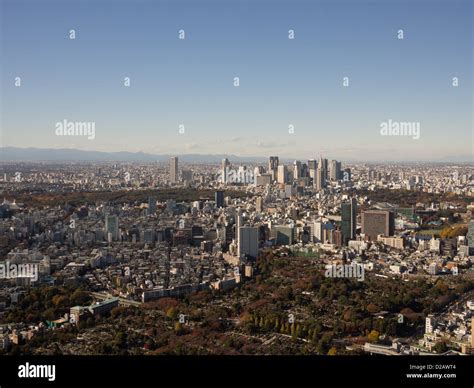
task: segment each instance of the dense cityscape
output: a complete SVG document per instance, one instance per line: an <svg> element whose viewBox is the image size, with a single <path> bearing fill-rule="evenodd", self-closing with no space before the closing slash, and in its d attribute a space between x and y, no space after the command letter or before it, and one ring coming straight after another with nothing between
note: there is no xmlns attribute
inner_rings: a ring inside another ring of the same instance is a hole
<svg viewBox="0 0 474 388"><path fill-rule="evenodd" d="M4 162L0 168L1 205L0 210L0 351L4 354L219 354L375 354L398 355L437 354L471 354L474 350L474 219L474 178L472 164L352 164L324 158L292 161L271 155L266 163L236 163L224 157L221 163L183 163L177 155L167 163L109 162Z"/></svg>
<svg viewBox="0 0 474 388"><path fill-rule="evenodd" d="M300 386L309 382L340 386L473 386L474 318L473 0L379 0L375 1L277 0L0 0L0 388L27 386L132 386L169 382L182 388L212 381Z"/></svg>

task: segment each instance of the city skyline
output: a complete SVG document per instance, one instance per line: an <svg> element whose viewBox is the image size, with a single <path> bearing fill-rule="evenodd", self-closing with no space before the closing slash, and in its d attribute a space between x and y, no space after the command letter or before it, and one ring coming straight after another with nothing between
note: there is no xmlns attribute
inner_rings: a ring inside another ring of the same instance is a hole
<svg viewBox="0 0 474 388"><path fill-rule="evenodd" d="M9 354L54 354L58 332L79 331L62 348L62 354L194 354L198 348L217 355L245 354L392 355L465 355L474 353L474 286L472 281L474 244L474 178L470 165L388 165L346 164L325 157L288 164L275 154L259 165L234 164L224 157L219 164L180 164L181 158L170 157L167 163L39 163L23 161L0 165L0 188L4 197L0 207L0 274L6 282L0 290L3 312L0 349ZM31 295L44 295L55 308L37 308L38 304L26 304ZM207 337L214 334L240 342L209 342ZM128 328L148 328L126 334L121 325L126 322ZM120 342L105 335L111 332L129 340ZM57 292L70 295L59 307ZM18 295L18 287L25 287L23 297ZM170 342L159 342L166 334Z"/></svg>
<svg viewBox="0 0 474 388"><path fill-rule="evenodd" d="M0 385L70 384L71 376L108 387L129 380L130 386L156 379L160 366L181 385L194 384L213 361L212 377L226 383L232 370L238 380L268 383L288 376L295 385L311 371L338 385L379 386L387 381L432 386L469 384L474 354L474 229L473 0L0 0L0 356L3 370Z"/></svg>

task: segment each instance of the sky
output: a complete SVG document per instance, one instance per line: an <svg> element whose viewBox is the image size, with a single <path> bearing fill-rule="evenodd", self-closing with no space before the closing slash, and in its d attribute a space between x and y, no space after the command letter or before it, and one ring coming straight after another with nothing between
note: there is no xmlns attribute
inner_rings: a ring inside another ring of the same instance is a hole
<svg viewBox="0 0 474 388"><path fill-rule="evenodd" d="M307 158L325 157L343 160L380 161L390 160L411 161L472 161L474 152L472 75L473 69L473 6L471 0L328 1L212 0L135 1L107 0L0 0L1 130L0 145L4 147L76 148L85 150L146 152L160 154L218 154ZM62 121L95 123L95 136L57 136L56 124ZM381 136L381 124L389 121L419 123L420 136ZM130 87L124 86L124 77L130 77ZM294 39L287 38L289 29L294 30ZM179 30L185 30L185 39L179 39ZM70 39L69 33L73 28L77 37ZM240 85L234 87L234 77L239 77ZM343 86L344 76L349 78L349 86ZM458 78L458 87L453 86L453 76ZM17 77L21 77L21 86L16 86ZM400 28L404 39L397 39Z"/></svg>

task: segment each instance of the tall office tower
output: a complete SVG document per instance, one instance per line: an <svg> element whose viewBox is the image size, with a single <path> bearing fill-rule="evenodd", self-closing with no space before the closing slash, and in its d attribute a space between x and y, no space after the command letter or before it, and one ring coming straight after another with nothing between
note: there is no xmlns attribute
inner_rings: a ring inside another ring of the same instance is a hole
<svg viewBox="0 0 474 388"><path fill-rule="evenodd" d="M341 179L341 162L339 162L335 160L331 160L330 164L329 175L331 181L336 181L340 179Z"/></svg>
<svg viewBox="0 0 474 388"><path fill-rule="evenodd" d="M221 177L222 177L221 181L224 183L228 183L228 178L230 166L230 163L228 159L227 158L223 158L221 164Z"/></svg>
<svg viewBox="0 0 474 388"><path fill-rule="evenodd" d="M171 183L177 183L178 181L178 157L171 157L170 162L170 179Z"/></svg>
<svg viewBox="0 0 474 388"><path fill-rule="evenodd" d="M286 183L287 179L287 167L284 165L279 165L278 168L278 172L277 179L278 183Z"/></svg>
<svg viewBox="0 0 474 388"><path fill-rule="evenodd" d="M114 241L118 240L119 236L118 216L114 215L106 214L105 219L105 230L108 242L113 241Z"/></svg>
<svg viewBox="0 0 474 388"><path fill-rule="evenodd" d="M293 177L294 179L298 179L301 178L302 174L302 172L301 161L295 160L293 167Z"/></svg>
<svg viewBox="0 0 474 388"><path fill-rule="evenodd" d="M238 247L240 236L240 227L243 226L243 222L242 213L240 208L238 208L236 213L235 224L235 237L237 245Z"/></svg>
<svg viewBox="0 0 474 388"><path fill-rule="evenodd" d="M258 212L262 212L263 210L263 201L262 197L257 197L256 202L256 211Z"/></svg>
<svg viewBox="0 0 474 388"><path fill-rule="evenodd" d="M336 164L336 174L337 180L341 180L343 178L342 169L342 163L339 161L337 161Z"/></svg>
<svg viewBox="0 0 474 388"><path fill-rule="evenodd" d="M343 237L343 241L344 245L347 245L347 242L354 239L356 235L356 227L357 203L355 198L351 198L350 200L341 204L341 229Z"/></svg>
<svg viewBox="0 0 474 388"><path fill-rule="evenodd" d="M157 209L156 202L156 198L154 197L149 197L148 200L148 205L147 214L150 216L155 214L156 212L156 207Z"/></svg>
<svg viewBox="0 0 474 388"><path fill-rule="evenodd" d="M187 183L192 182L193 178L193 174L192 170L181 170L182 180Z"/></svg>
<svg viewBox="0 0 474 388"><path fill-rule="evenodd" d="M309 176L309 172L308 167L306 163L303 163L301 166L301 177L304 178L310 177Z"/></svg>
<svg viewBox="0 0 474 388"><path fill-rule="evenodd" d="M318 167L317 171L316 169L316 174L314 182L314 186L316 187L316 190L321 190L326 187L326 180L324 170Z"/></svg>
<svg viewBox="0 0 474 388"><path fill-rule="evenodd" d="M215 192L215 199L216 207L221 208L225 207L224 206L224 191L220 190L219 190Z"/></svg>
<svg viewBox="0 0 474 388"><path fill-rule="evenodd" d="M323 159L321 155L320 158L318 165L318 168L322 169L324 173L324 178L325 180L329 179L328 172L328 161L327 159Z"/></svg>
<svg viewBox="0 0 474 388"><path fill-rule="evenodd" d="M468 226L468 231L466 236L468 243L469 250L469 254L474 254L474 219L471 219Z"/></svg>
<svg viewBox="0 0 474 388"><path fill-rule="evenodd" d="M279 164L279 160L278 156L270 156L269 158L268 171L271 175L272 173L272 180L276 180L277 178L277 172Z"/></svg>
<svg viewBox="0 0 474 388"><path fill-rule="evenodd" d="M318 166L317 165L317 161L314 159L309 159L307 165L308 165L308 169L311 171L312 170L316 170Z"/></svg>
<svg viewBox="0 0 474 388"><path fill-rule="evenodd" d="M239 257L245 256L249 256L255 259L258 255L258 243L259 231L257 227L244 226L239 228L239 234L240 236L238 244L238 253Z"/></svg>
<svg viewBox="0 0 474 388"><path fill-rule="evenodd" d="M394 213L390 211L378 210L369 210L367 211L363 211L361 217L362 229L362 233L369 237L373 241L377 241L377 235L389 236L393 236L395 229L395 220Z"/></svg>

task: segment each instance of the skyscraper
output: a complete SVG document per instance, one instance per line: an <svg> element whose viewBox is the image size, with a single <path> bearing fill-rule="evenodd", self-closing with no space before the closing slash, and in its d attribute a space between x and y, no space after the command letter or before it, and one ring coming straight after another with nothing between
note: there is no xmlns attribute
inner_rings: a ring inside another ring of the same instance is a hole
<svg viewBox="0 0 474 388"><path fill-rule="evenodd" d="M237 246L238 246L240 238L240 227L241 227L243 223L243 219L241 210L239 207L236 212L235 221L235 228L236 240Z"/></svg>
<svg viewBox="0 0 474 388"><path fill-rule="evenodd" d="M329 173L329 177L331 181L336 181L340 179L341 179L341 162L339 162L335 160L331 160Z"/></svg>
<svg viewBox="0 0 474 388"><path fill-rule="evenodd" d="M287 179L287 167L284 165L279 165L278 168L278 175L277 179L278 183L286 183Z"/></svg>
<svg viewBox="0 0 474 388"><path fill-rule="evenodd" d="M355 198L351 198L350 200L341 204L341 228L343 239L344 246L345 244L346 246L348 241L354 239L356 235L356 227L357 203Z"/></svg>
<svg viewBox="0 0 474 388"><path fill-rule="evenodd" d="M314 186L315 186L317 190L321 190L326 187L326 181L325 174L324 170L318 167L318 168L316 171L314 181Z"/></svg>
<svg viewBox="0 0 474 388"><path fill-rule="evenodd" d="M178 157L171 157L170 160L170 182L173 183L177 183L178 181Z"/></svg>
<svg viewBox="0 0 474 388"><path fill-rule="evenodd" d="M308 167L306 163L302 163L301 168L301 178L305 178L309 177L309 171Z"/></svg>
<svg viewBox="0 0 474 388"><path fill-rule="evenodd" d="M271 156L269 157L268 172L272 174L272 179L275 180L277 176L277 171L279 164L279 160L278 156Z"/></svg>
<svg viewBox="0 0 474 388"><path fill-rule="evenodd" d="M224 183L228 183L228 170L230 167L230 163L228 159L227 158L223 158L221 164L221 177L222 177L221 181Z"/></svg>
<svg viewBox="0 0 474 388"><path fill-rule="evenodd" d="M239 228L238 253L239 257L244 256L249 256L252 258L257 258L258 254L258 237L259 235L257 227L243 226Z"/></svg>
<svg viewBox="0 0 474 388"><path fill-rule="evenodd" d="M119 236L118 216L114 215L106 214L105 219L105 230L107 238L107 239L110 243L111 240L115 241L118 240Z"/></svg>
<svg viewBox="0 0 474 388"><path fill-rule="evenodd" d="M156 198L154 197L149 197L148 200L148 206L147 213L150 217L150 215L154 215L156 212Z"/></svg>
<svg viewBox="0 0 474 388"><path fill-rule="evenodd" d="M326 180L329 178L328 173L328 161L327 159L323 159L321 155L320 158L318 165L318 169L319 168L323 170L324 178Z"/></svg>
<svg viewBox="0 0 474 388"><path fill-rule="evenodd" d="M316 170L317 168L317 161L314 159L309 159L307 165L308 163L308 168L311 172L311 170Z"/></svg>
<svg viewBox="0 0 474 388"><path fill-rule="evenodd" d="M468 243L469 251L470 254L474 254L474 219L471 219L468 226L467 239Z"/></svg>
<svg viewBox="0 0 474 388"><path fill-rule="evenodd" d="M298 179L301 178L302 174L302 168L301 161L295 160L293 167L293 175L294 179Z"/></svg>
<svg viewBox="0 0 474 388"><path fill-rule="evenodd" d="M215 199L216 207L221 208L225 207L224 206L224 191L220 190L219 190L215 192Z"/></svg>
<svg viewBox="0 0 474 388"><path fill-rule="evenodd" d="M393 236L395 228L395 220L394 213L389 211L379 210L370 210L366 211L363 211L361 215L362 233L369 237L373 241L377 241L377 235L389 236Z"/></svg>
<svg viewBox="0 0 474 388"><path fill-rule="evenodd" d="M191 170L183 170L181 171L182 181L186 183L192 182L193 178L193 171Z"/></svg>

